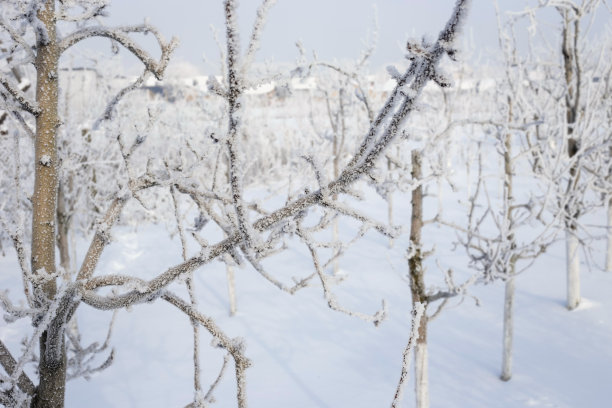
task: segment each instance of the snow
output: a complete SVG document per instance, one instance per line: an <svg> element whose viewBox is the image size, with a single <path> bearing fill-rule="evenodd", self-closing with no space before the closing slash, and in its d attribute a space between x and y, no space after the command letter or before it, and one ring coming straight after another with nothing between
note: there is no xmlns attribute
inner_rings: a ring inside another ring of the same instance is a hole
<svg viewBox="0 0 612 408"><path fill-rule="evenodd" d="M407 237L399 237L391 250L386 237L371 232L340 260L345 279L331 288L341 303L350 309L373 314L384 297L389 307L389 318L378 327L327 308L320 286L303 289L292 296L280 291L249 268L236 270L238 314L229 318L224 265L215 262L194 273L201 311L212 317L230 337L244 337L247 357L254 363L247 371L248 403L253 407L374 407L390 405L399 379L402 355L409 336L411 304L404 257ZM612 275L583 265L582 288L585 299L574 313L565 308L564 248L560 243L543 256L530 271L516 277L514 377L509 383L500 381L503 298L503 283L474 287L472 293L480 299L480 308L469 299L444 311L430 326L429 341L431 407L603 407L612 397L609 381L612 376ZM111 344L116 348L116 360L110 368L93 376L91 381L80 379L68 383L66 407L157 407L184 406L193 399L191 329L185 316L159 300L119 312ZM163 227L150 225L137 231L125 226L114 229L114 241L102 256L98 273L128 272L146 279L181 260L178 236L171 240ZM294 249L264 262L268 272L285 277L302 276L312 270L311 259ZM110 315L82 305L77 312L85 343L103 340ZM208 347L212 338L202 333L202 359L204 391L215 378L222 363L223 353ZM235 407L235 379L230 368L215 393L218 407ZM17 326L0 323L0 338L15 350L22 334L28 331L18 321ZM0 286L18 294L21 287L14 274L1 274ZM411 371L402 406L414 407L413 375ZM407 199L397 198L397 215L399 223L408 220ZM11 254L0 259L2 271L17 270L17 262ZM350 232L350 223L340 222L341 238ZM185 296L185 290L176 285L170 288ZM78 251L83 254L87 245L80 241ZM429 274L436 275L436 267L429 267ZM376 207L377 201L368 199L369 206ZM452 264L457 258L444 259Z"/></svg>
<svg viewBox="0 0 612 408"><path fill-rule="evenodd" d="M231 159L231 174L245 174L245 183L235 182L233 200L245 241L254 239L253 248L244 249L251 264L235 270L237 313L230 317L226 264L215 261L196 270L192 279L185 273L166 288L186 300L186 279L195 286L200 321L215 322L223 333L213 328L215 339L202 327L199 341L203 394L218 375L225 353L218 344L242 349L253 366L247 370L247 391L250 407L387 407L394 397L403 365L402 357L411 333L411 300L407 277L406 251L411 247L405 228L410 223L409 190L398 174L371 174L404 192L384 189L386 196L394 196L394 221L405 229L389 249L389 237L375 231L388 231L378 220L386 219L388 204L361 182L364 201L324 203L338 211L339 234L343 244L360 237L341 258L337 276L317 269L319 279L294 294L281 291L310 275L320 261L307 250L315 245L299 228L316 224L315 209L303 212L304 226L294 219L273 227L288 233L288 249L265 259L255 259L262 251L275 249L278 241L263 249L258 238L276 238L275 230L256 235L250 225L245 196L273 196L264 206L271 210L284 206L288 182L290 195L301 193L302 188L292 191L293 177L303 178L303 192L323 186L324 171L317 171L318 184L304 176L303 168L290 162L296 156L312 155L316 160L331 140L327 131L315 118L326 118L315 106L324 100L319 91L339 96L341 114L345 89L328 85L319 76L255 82L241 101L251 109L237 114L238 103L218 119L214 112L206 112L203 122L190 120L194 110L181 109L179 87L166 99L175 106L146 110L149 118L165 113L187 128L177 127L181 134L204 128L205 149L217 144L217 123L230 119L230 126L250 130L243 149L235 157L248 154L264 163L271 157L287 166L277 169ZM605 406L610 399L609 381L612 376L612 299L612 276L599 269L604 256L604 242L595 242L593 258L581 263L583 300L573 313L565 308L565 247L558 243L525 272L516 277L514 361L514 376L510 382L500 382L504 282L469 288L469 297L452 299L448 308L429 326L428 345L430 396L432 407L572 407ZM182 407L193 401L193 332L188 318L161 298L170 298L165 289L146 297L146 302L119 311L111 339L116 362L108 369L68 383L66 398L67 407ZM123 274L147 281L193 255L204 260L214 253L207 244L203 250L187 235L185 252L174 229L173 219L156 218L154 206L147 208L145 196L140 202L150 217L126 205L119 227L103 221L97 227L110 241L95 271L96 276ZM458 237L450 228L431 224L424 235L423 248L436 247L435 256L426 260L427 286L435 289L445 281L444 271L452 268L458 283L470 276L465 255L452 244ZM148 151L153 159L134 163L166 181L190 183L188 175L170 178L190 166L179 143L165 141L161 149ZM183 102L193 101L206 84L214 93L235 99L250 82L230 74L231 82L215 76L174 79L178 85L193 87ZM84 346L104 341L112 314L83 305L76 311ZM36 340L46 325L30 328L23 318L10 325L0 322L0 337L17 356L25 345L35 354ZM172 128L174 122L161 122L118 137L124 160L149 135L146 146L168 135L155 126ZM17 258L9 248L0 263L0 288L11 291L5 298L17 299L23 290ZM172 207L194 222L202 242L218 243L223 231L205 220L193 207L183 210L175 198ZM437 206L426 204L427 219L445 204L444 215L454 222L465 215L464 203L440 192ZM231 367L214 393L219 407L236 406L236 380ZM296 104L278 109L287 102L266 96L279 84L287 84L310 105ZM229 61L239 59L234 3L227 0L230 43ZM411 99L419 96L422 83L433 71L420 64L415 82L405 85L402 93ZM485 77L458 85L461 91L493 90L496 80ZM127 181L98 171L95 179L109 181L127 198ZM414 375L411 370L401 406L414 407ZM75 264L82 260L89 243L78 233L74 238ZM372 316L382 305L388 318L375 326L354 316ZM124 286L128 296L148 291L146 284L137 279ZM131 125L138 123L136 110L128 103L120 119ZM348 113L352 142L366 134ZM418 109L439 126L439 112L422 103ZM363 148L360 160L368 160L381 144L372 141ZM382 132L380 139L387 140L399 133L401 121L394 118L391 131ZM365 77L373 90L387 89L393 78L374 83ZM339 243L316 249L323 262ZM169 205L171 196L159 194L159 206ZM213 95L206 95L202 103L214 110ZM212 168L194 166L193 173L212 173ZM261 187L269 181L283 185L277 190ZM49 321L60 301L55 300L45 318ZM117 162L119 156L99 153L108 162ZM24 371L35 379L32 364L25 362ZM52 157L44 154L39 163L51 166ZM90 72L66 72L71 80ZM328 240L329 231L317 232L317 239ZM250 42L257 49L258 24ZM81 169L82 161L76 156L70 166ZM432 49L437 55L447 50L448 44ZM492 182L492 193L499 196L499 182ZM449 155L466 152L449 145ZM148 87L162 87L161 81L149 80ZM588 217L603 219L603 208ZM343 160L342 151L325 158ZM91 233L90 222L83 222L85 235ZM386 111L401 104L399 95ZM397 78L400 72L393 67L388 73ZM97 355L98 366L109 355ZM437 127L428 126L424 139ZM419 126L431 125L425 116ZM99 202L107 206L103 190ZM527 183L517 195L528 192ZM68 284L61 290L77 290ZM98 295L110 294L103 287ZM334 115L328 104L326 115ZM75 123L89 123L75 117ZM470 196L469 173L466 187ZM431 91L424 99L436 97Z"/></svg>
<svg viewBox="0 0 612 408"><path fill-rule="evenodd" d="M48 155L46 154L41 156L39 161L41 165L45 166L47 167L51 165L51 157Z"/></svg>

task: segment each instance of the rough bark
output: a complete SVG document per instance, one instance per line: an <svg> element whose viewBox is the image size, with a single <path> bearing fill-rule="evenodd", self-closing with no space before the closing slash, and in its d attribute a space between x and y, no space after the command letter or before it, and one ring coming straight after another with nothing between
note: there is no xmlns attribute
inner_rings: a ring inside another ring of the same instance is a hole
<svg viewBox="0 0 612 408"><path fill-rule="evenodd" d="M40 349L39 376L39 382L34 399L32 401L31 407L36 408L59 408L64 406L64 400L66 380L66 362L65 343L63 338L60 343L61 351L61 359L58 361L49 361L46 357L46 351L47 331L45 331L39 340L41 345Z"/></svg>
<svg viewBox="0 0 612 408"><path fill-rule="evenodd" d="M48 33L48 41L40 35L37 44L38 51L35 64L37 72L36 99L40 108L40 113L36 118L35 163L35 182L32 200L33 209L32 254L32 267L35 275L49 275L55 272L55 224L57 189L57 158L56 135L59 124L58 113L58 61L59 55L55 38L54 13L54 1L48 1L38 14L40 19L46 25ZM41 288L47 297L51 298L56 294L55 281L50 280Z"/></svg>
<svg viewBox="0 0 612 408"><path fill-rule="evenodd" d="M422 264L423 257L421 249L421 240L423 224L423 190L421 185L420 185L412 191L412 208L410 238L412 248L408 260L410 276L410 285L413 307L418 302L425 305L425 312L421 319L418 332L415 355L415 391L417 408L429 408L427 347L427 328L428 320L426 312L427 302L427 297L424 279L424 272ZM412 179L416 181L420 180L422 176L421 165L421 158L420 154L417 150L413 150L411 155L412 161Z"/></svg>
<svg viewBox="0 0 612 408"><path fill-rule="evenodd" d="M55 262L56 218L58 178L57 173L58 167L56 134L60 122L58 118L58 66L59 54L55 26L55 1L49 0L38 10L38 17L46 28L46 33L37 33L37 51L35 63L37 75L36 98L40 111L36 118L35 163L35 181L32 199L33 212L32 233L32 267L34 275L44 279L43 283L39 283L35 288L37 295L52 300L57 290L54 276L56 271ZM47 343L47 334L45 330L39 340L40 346L39 383L35 397L32 403L32 407L62 407L64 403L66 372L66 358L64 340L60 340L60 359L49 361L46 355Z"/></svg>

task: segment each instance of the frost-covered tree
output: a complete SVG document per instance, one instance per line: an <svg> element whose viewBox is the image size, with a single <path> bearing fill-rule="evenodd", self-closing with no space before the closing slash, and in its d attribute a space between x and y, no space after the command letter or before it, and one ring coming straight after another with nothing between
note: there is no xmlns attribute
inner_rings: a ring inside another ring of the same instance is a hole
<svg viewBox="0 0 612 408"><path fill-rule="evenodd" d="M98 23L108 2L95 0L69 1L42 0L29 2L17 0L3 3L0 25L8 51L0 67L0 81L5 110L11 121L7 126L18 148L24 133L33 139L34 151L31 162L24 164L18 155L11 160L14 187L23 204L18 212L2 212L3 228L15 247L24 284L25 304L15 304L7 294L1 294L1 304L9 319L29 318L35 329L26 340L24 349L17 355L0 342L2 403L9 406L63 406L67 380L106 368L112 361L112 354L97 367L91 357L106 351L108 342L83 347L73 326L77 308L84 304L99 310L113 311L163 299L181 311L192 324L194 333L194 407L210 404L213 392L231 359L234 363L237 406L246 407L246 371L250 364L242 340L229 338L213 320L199 310L190 280L191 275L217 258L250 266L279 289L293 293L317 277L331 309L361 317L377 325L384 316L384 310L369 316L344 308L331 291L332 280L323 272L320 251L328 248L317 236L338 214L360 222L360 235L371 228L389 236L393 230L363 214L338 197L354 196L351 186L362 177L372 174L415 107L422 90L430 80L441 81L436 67L443 56L452 53L458 29L467 12L467 0L458 0L450 19L436 41L419 48L378 114L374 116L358 147L331 179L322 169L318 156L306 155L310 178L289 190L284 205L268 211L249 198L244 185L249 162L245 145L252 142L244 122L249 106L245 93L254 80L249 75L267 12L275 1L262 1L245 53L240 50L236 0L224 0L226 51L223 81L210 77L209 89L224 100L224 110L217 131L207 135L207 143L188 143L160 157L147 151L145 140L156 124L157 114L149 108L141 121L134 123L134 112L129 111L129 93L142 85L151 74L160 80L176 42L166 42L156 29L148 24L111 28ZM59 104L62 85L61 58L72 46L92 37L104 37L134 54L144 65L143 74L111 100L100 121L95 121L90 128L70 129L74 137L105 137L108 144L112 144L119 162L114 179L119 188L103 204L86 253L74 275L60 273L55 257L61 208L58 192L63 164L59 160L58 130L72 122L63 120ZM108 274L98 270L98 261L110 242L110 231L131 204L140 204L146 211L152 203L168 201L183 245L183 261L146 279L126 274ZM284 249L286 238L296 237L312 257L314 272L289 283L266 270L263 260ZM198 333L201 327L213 338L213 345L227 352L223 366L207 393L203 390L200 377ZM134 33L153 33L161 50L160 60L155 60L129 36ZM33 75L36 95L28 94L24 83L10 70L24 65ZM225 233L219 242L209 243L202 232L209 218ZM181 202L188 200L197 207L198 216L191 225L185 224ZM29 167L34 175L30 208L22 181ZM169 285L186 279L188 301L172 291ZM213 179L201 177L224 162L227 177ZM36 386L23 369L33 361L40 375ZM32 233L27 235L22 227L25 218L31 218ZM200 245L196 253L189 253L187 240ZM206 149L212 144L220 146L212 156ZM223 189L214 187L215 181L227 185Z"/></svg>
<svg viewBox="0 0 612 408"><path fill-rule="evenodd" d="M600 185L598 191L605 191L605 182L597 183L610 169L600 157L608 152L608 143L602 136L602 113L606 110L601 102L602 88L592 84L581 84L585 100L575 102L576 72L589 65L589 75L608 70L600 59L592 58L582 65L560 65L542 57L558 57L558 50L523 54L518 48L515 29L517 15L513 15L500 30L500 45L504 60L504 77L496 79L496 90L483 95L489 102L482 104L485 120L470 120L480 134L478 151L470 160L477 165L478 176L475 192L468 197L468 228L453 226L459 231L460 243L466 250L472 266L481 272L486 281L501 277L505 282L502 365L501 379L507 382L512 376L512 357L515 283L518 275L527 270L556 239L558 225L567 232L568 221L576 227L566 237L568 243L576 243L580 232L578 217L602 205L593 195L591 190ZM568 263L568 299L575 299L578 267L577 246L571 252L573 262ZM502 184L493 173L498 171L488 158L499 156ZM567 39L562 41L563 55L574 54L576 60L578 51L569 51ZM563 35L567 37L568 23L564 19ZM575 103L575 115L567 109ZM585 59L593 56L582 49ZM534 10L528 10L525 14L533 17ZM574 47L578 44L577 36L572 41ZM599 59L600 65L590 65Z"/></svg>
<svg viewBox="0 0 612 408"><path fill-rule="evenodd" d="M423 108L422 120L412 127L407 127L402 136L410 142L386 155L386 159L392 166L387 166L374 176L374 181L379 181L378 188L383 191L383 197L389 200L389 194L395 190L410 192L411 198L410 231L410 242L406 254L408 265L408 278L413 306L412 315L412 330L404 353L401 376L392 406L396 408L400 404L413 348L414 352L415 398L417 408L427 408L430 404L429 385L428 324L438 317L451 298L467 296L467 291L480 275L469 276L462 283L456 283L452 268L444 272L445 288L429 284L426 275L426 259L434 255L437 239L430 241L430 235L425 233L425 226L436 225L440 227L443 215L441 186L447 184L453 189L450 164L455 150L448 147L456 143L454 138L459 136L453 130L463 125L464 120L455 117L457 108L449 105L450 94L446 90L452 83L450 76L438 70L435 75L435 88L430 88L424 103L430 104ZM428 43L424 38L421 43L413 41L408 43L408 60L415 60L422 50L428 48ZM425 208L433 208L426 202L432 200L438 203L437 213L431 215L432 219L424 219ZM451 60L456 60L457 50L450 48L446 51ZM388 70L395 79L399 78L396 68L390 66ZM437 193L427 193L432 186L438 186Z"/></svg>
<svg viewBox="0 0 612 408"><path fill-rule="evenodd" d="M435 137L424 148L411 150L410 171L412 183L411 189L410 245L406 252L409 273L408 277L416 325L410 337L404 357L404 364L402 372L402 379L406 375L409 353L414 345L415 400L417 408L426 408L430 406L429 379L428 326L444 309L450 300L456 297L462 299L469 295L468 290L483 275L480 271L465 278L462 282L458 283L452 268L443 272L445 287L439 287L428 282L427 269L428 258L434 257L437 240L430 237L435 235L428 232L425 226L440 226L444 224L442 220L443 210L440 205L437 214L430 219L424 219L424 213L429 201L438 201L443 200L438 190L438 195L425 193L431 186L442 184L450 175L443 171L446 163L439 163L448 159L447 152L440 152L441 147L449 145L450 141Z"/></svg>
<svg viewBox="0 0 612 408"><path fill-rule="evenodd" d="M494 108L490 110L485 108L487 120L475 123L483 127L485 140L480 142L477 162L479 176L475 193L469 199L469 220L462 243L470 258L471 265L482 272L487 280L500 276L505 282L502 366L501 380L508 381L512 376L512 358L515 280L518 274L528 269L539 256L555 241L557 217L546 211L554 194L552 185L545 180L539 180L539 174L536 170L541 166L538 143L532 141L541 123L533 109L532 95L524 87L526 77L533 75L518 58L513 27L509 26L506 31L500 30L500 45L504 58L504 77L497 79L496 92L489 92L490 103L484 105ZM489 177L483 173L482 155L488 156L492 148L500 157L501 177L502 181L500 193L491 192ZM520 196L516 187L518 183L526 187ZM487 139L493 139L495 144L486 143Z"/></svg>
<svg viewBox="0 0 612 408"><path fill-rule="evenodd" d="M350 158L351 153L359 142L359 135L366 131L373 119L373 108L374 102L370 96L371 88L368 83L367 72L367 66L370 58L375 48L375 39L366 48L355 63L347 64L332 63L317 60L316 53L313 61L307 61L304 48L301 43L297 44L300 54L297 68L292 71L292 76L305 80L313 77L316 81L316 88L310 91L309 98L310 111L309 116L309 121L316 138L331 148L324 149L331 155L318 159L330 178L337 178L342 167ZM347 246L338 246L332 258L332 268L335 276L339 271L339 264L338 259ZM332 242L339 242L338 225L337 216L332 222Z"/></svg>
<svg viewBox="0 0 612 408"><path fill-rule="evenodd" d="M594 169L590 164L604 150L606 155L610 145L605 128L604 87L599 79L605 76L610 66L605 47L594 46L600 43L587 36L582 27L589 24L601 4L599 0L577 1L541 1L535 6L513 17L512 22L528 17L532 32L538 32L537 13L544 8L556 9L561 20L560 38L553 39L551 47L542 49L538 46L533 46L537 51L530 51L524 61L519 61L527 72L521 85L531 97L529 117L525 117L524 122L543 121L538 127L535 136L531 138L534 168L540 178L547 179L556 190L550 211L561 216L560 221L566 236L567 270L567 306L571 311L580 304L580 248L586 248L588 233L580 221L583 215L601 205L600 200L593 197L593 191L597 184L607 173L605 166ZM542 60L543 55L555 63L547 63Z"/></svg>
<svg viewBox="0 0 612 408"><path fill-rule="evenodd" d="M68 359L66 355L65 326L74 312L76 304L71 300L76 294L74 285L67 293L58 282L58 271L55 259L59 181L58 130L62 125L62 117L59 111L60 58L71 47L91 37L106 37L128 49L144 63L146 71L161 77L175 42L166 43L153 27L147 24L113 29L96 24L96 18L104 13L107 3L103 1L10 1L3 4L0 23L8 50L0 76L3 98L14 121L33 140L34 153L31 157L34 173L34 184L30 207L24 210L31 213L31 234L26 234L21 219L9 226L7 221L3 223L14 244L22 270L26 299L35 316L36 337L28 347L25 358L30 357L34 343L38 341L40 349L38 367L39 377L38 386L33 390L14 389L12 378L21 378L24 359L12 366L4 366L11 379L3 379L4 393L12 404L23 404L26 399L31 399L33 406L63 406ZM155 35L162 50L162 57L157 61L128 37L133 32L151 32ZM22 67L34 70L35 95L28 94L14 79L21 79L14 72ZM15 189L20 195L21 165L19 156L15 163ZM60 36L58 29L59 24L73 26L74 30ZM31 251L26 246L26 235L30 237ZM13 75L6 74L7 69L13 71ZM20 134L14 133L14 137L20 139ZM15 208L17 214L24 209Z"/></svg>
<svg viewBox="0 0 612 408"><path fill-rule="evenodd" d="M612 145L608 145L608 148L598 149L595 153L590 162L588 171L598 176L594 184L595 191L600 193L606 207L607 205L606 236L606 256L604 269L609 272L612 272ZM610 64L603 73L604 75L597 79L605 84L603 94L601 100L601 107L604 117L603 121L604 137L607 137L608 143L611 143L610 134L612 127L612 64ZM610 51L610 46L608 43L604 49Z"/></svg>

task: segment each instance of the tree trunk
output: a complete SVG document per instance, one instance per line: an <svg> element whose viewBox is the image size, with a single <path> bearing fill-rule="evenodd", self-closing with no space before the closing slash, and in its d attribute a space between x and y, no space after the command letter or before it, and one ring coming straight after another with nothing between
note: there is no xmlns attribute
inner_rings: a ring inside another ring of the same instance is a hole
<svg viewBox="0 0 612 408"><path fill-rule="evenodd" d="M509 381L512 376L513 327L513 307L515 291L515 270L517 258L515 254L511 254L509 265L509 270L506 271L507 277L505 288L504 309L502 367L501 380L505 381ZM512 231L513 225L513 216L512 212L513 198L513 180L512 157L512 144L511 133L506 133L504 141L504 152L503 156L504 164L504 198L506 210L505 217L508 228ZM512 232L506 236L512 250L516 248L514 233ZM512 101L510 97L508 99L508 123L511 123L513 118L512 107Z"/></svg>
<svg viewBox="0 0 612 408"><path fill-rule="evenodd" d="M335 180L339 174L339 160L340 154L339 149L338 138L337 134L334 134L333 145L333 151L334 155L333 164L333 176ZM335 217L332 222L332 243L339 243L338 217ZM338 257L335 257L332 262L332 271L334 276L337 276L339 272L339 266ZM338 197L337 195L333 195L333 200L336 201Z"/></svg>
<svg viewBox="0 0 612 408"><path fill-rule="evenodd" d="M515 290L515 260L512 258L510 268L510 277L506 280L505 287L504 312L503 333L503 345L502 372L500 378L504 381L509 381L512 376L512 362L513 340L513 309Z"/></svg>
<svg viewBox="0 0 612 408"><path fill-rule="evenodd" d="M609 192L608 198L607 219L607 241L606 262L606 266L605 270L608 272L612 272L612 192ZM609 169L608 178L608 182L612 182L612 165ZM610 146L609 151L608 160L612 160L612 146Z"/></svg>
<svg viewBox="0 0 612 408"><path fill-rule="evenodd" d="M574 309L580 304L580 279L579 248L579 241L573 230L568 229L566 232L566 243L567 245L566 250L568 274L567 275L567 307L570 311Z"/></svg>
<svg viewBox="0 0 612 408"><path fill-rule="evenodd" d="M612 272L612 197L610 197L608 201L607 216L607 242L606 263L606 271Z"/></svg>
<svg viewBox="0 0 612 408"><path fill-rule="evenodd" d="M332 242L334 243L338 243L339 241L338 218L339 217L336 217L332 222ZM338 257L335 257L332 261L332 270L333 276L337 276L339 272L339 264ZM334 196L334 200L338 197Z"/></svg>
<svg viewBox="0 0 612 408"><path fill-rule="evenodd" d="M388 209L388 222L389 226L393 226L393 195L391 191L388 191L386 199L387 199ZM391 172L393 165L390 159L389 161L388 159L387 164L389 172ZM389 240L389 248L393 249L394 243L394 239L390 237Z"/></svg>
<svg viewBox="0 0 612 408"><path fill-rule="evenodd" d="M59 362L53 361L47 361L45 356L47 332L46 331L41 335L40 341L39 384L36 390L35 396L31 404L31 408L58 408L64 406L64 401L66 377L66 364L65 341L61 340L62 357Z"/></svg>
<svg viewBox="0 0 612 408"><path fill-rule="evenodd" d="M55 274L56 211L58 179L57 174L58 168L56 134L60 122L58 118L58 68L59 52L57 44L55 25L55 0L48 0L38 11L38 17L45 26L46 33L37 33L37 51L35 65L37 73L36 98L40 111L36 119L35 161L35 181L32 199L33 212L32 229L32 267L34 276L49 277L44 283L36 286L35 291L39 299L53 299L57 291L55 278L49 278ZM32 407L63 407L64 403L66 372L66 358L64 341L60 339L60 361L48 361L46 355L47 343L47 331L40 338L39 386L32 403Z"/></svg>
<svg viewBox="0 0 612 408"><path fill-rule="evenodd" d="M340 173L340 162L344 145L346 132L345 115L343 101L343 97L344 93L343 88L340 88L338 94L339 111L335 121L332 119L331 108L328 101L328 111L333 132L333 145L332 147L334 156L333 159L333 175L334 179L337 179ZM332 232L332 241L335 243L339 242L338 217L333 219ZM339 264L338 257L335 257L332 262L332 267L333 275L337 276L339 272ZM338 195L336 194L332 197L335 202L338 199Z"/></svg>
<svg viewBox="0 0 612 408"><path fill-rule="evenodd" d="M427 328L428 320L427 315L424 314L421 320L419 328L419 335L415 350L415 387L417 408L429 408L429 394L428 371L428 357L427 334Z"/></svg>
<svg viewBox="0 0 612 408"><path fill-rule="evenodd" d="M428 320L426 312L427 300L422 263L423 257L421 249L421 239L423 224L423 191L422 186L419 186L412 191L412 208L410 238L412 248L408 260L410 276L410 285L413 307L415 303L419 302L426 306L422 317L419 328L415 354L415 391L417 408L429 408L427 337L427 328ZM412 180L418 181L422 178L421 167L421 157L418 150L412 150Z"/></svg>
<svg viewBox="0 0 612 408"><path fill-rule="evenodd" d="M563 9L561 13L563 18L562 41L562 53L564 65L566 92L565 102L568 140L567 145L567 153L570 159L578 154L579 146L579 135L574 134L580 100L581 73L576 46L579 34L579 15L570 16L570 11ZM580 283L579 260L579 242L576 234L576 222L580 214L570 206L566 210L566 221L567 279L567 306L569 310L573 310L580 304ZM578 163L574 161L569 170L569 179L566 194L570 198L577 193L577 187L580 176L580 169ZM573 30L571 26L573 22Z"/></svg>
<svg viewBox="0 0 612 408"><path fill-rule="evenodd" d="M228 288L228 292L230 311L230 316L234 316L237 311L237 306L235 290L235 274L233 266L227 264L226 269L226 273Z"/></svg>

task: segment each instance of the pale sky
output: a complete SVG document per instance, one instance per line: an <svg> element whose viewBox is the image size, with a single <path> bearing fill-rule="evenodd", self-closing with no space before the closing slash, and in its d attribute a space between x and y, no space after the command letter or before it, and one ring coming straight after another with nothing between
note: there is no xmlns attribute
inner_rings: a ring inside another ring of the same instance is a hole
<svg viewBox="0 0 612 408"><path fill-rule="evenodd" d="M373 9L377 8L378 22L378 45L371 64L376 67L402 59L405 40L409 37L419 37L425 33L431 38L435 38L449 16L456 0L279 0L270 11L257 59L279 62L292 62L297 56L295 42L299 39L308 51L316 50L320 59L356 59L363 48L363 43L374 27ZM217 28L221 42L224 37L222 0L114 0L111 4L108 22L112 25L140 23L146 16L166 37L177 36L181 44L175 54L174 60L188 62L195 65L204 72L215 70L219 63L219 53L211 32L211 24ZM464 29L464 39L476 49L475 54L489 54L497 48L497 27L494 0L473 0L468 21ZM259 0L240 0L238 13L243 39L247 39ZM522 10L528 4L534 4L534 0L497 0L501 12ZM611 20L607 11L602 13L594 29L601 31ZM549 13L547 29L553 31L558 25L559 20L554 13ZM208 65L203 64L203 54L208 59ZM102 47L110 49L107 41Z"/></svg>

